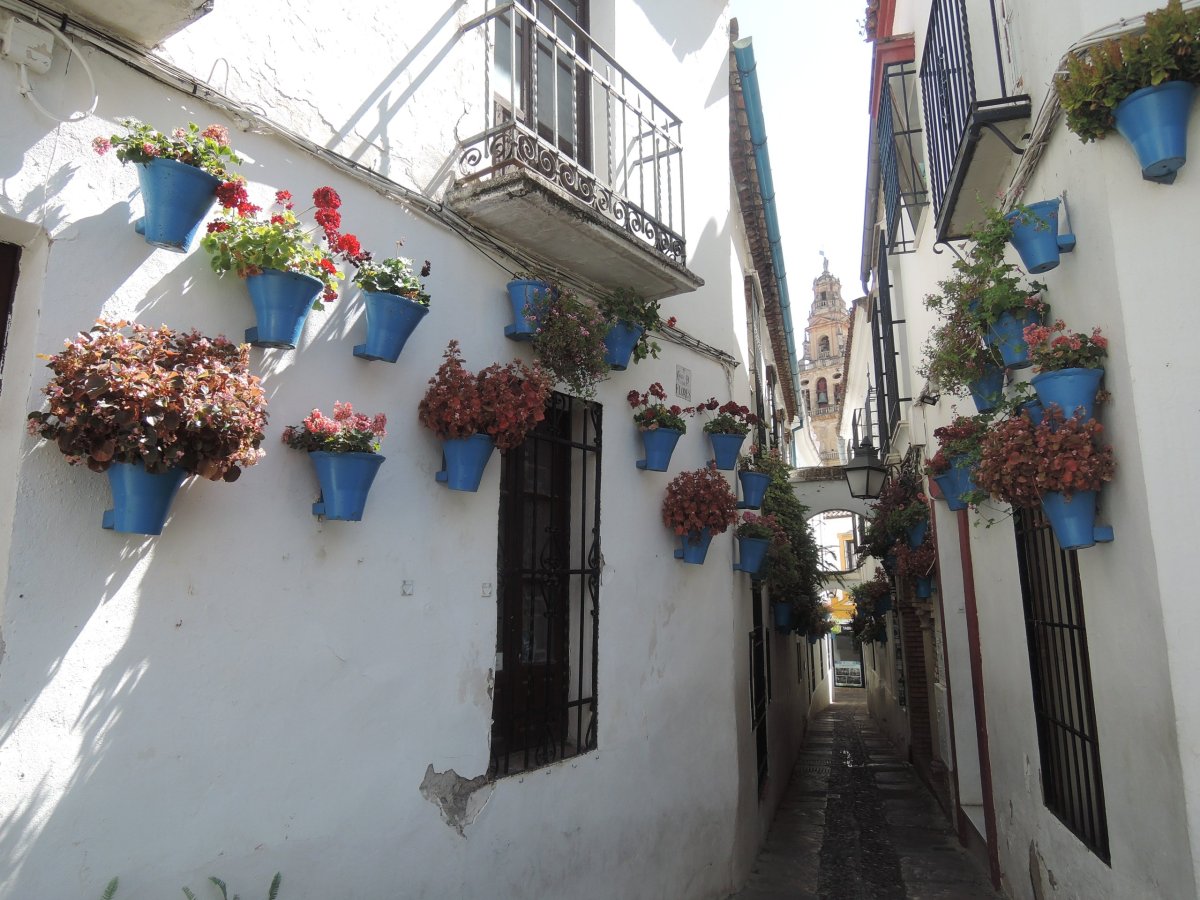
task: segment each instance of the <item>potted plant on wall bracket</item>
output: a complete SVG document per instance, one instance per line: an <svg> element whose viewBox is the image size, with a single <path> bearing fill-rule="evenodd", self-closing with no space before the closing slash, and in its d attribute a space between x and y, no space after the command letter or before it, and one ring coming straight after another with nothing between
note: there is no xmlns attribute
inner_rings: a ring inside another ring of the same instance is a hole
<svg viewBox="0 0 1200 900"><path fill-rule="evenodd" d="M295 212L291 193L283 190L275 193L276 212L263 219L263 210L250 202L244 185L229 181L217 190L225 212L210 224L201 244L210 255L213 270L220 275L233 271L245 279L258 323L244 332L247 341L259 347L293 349L299 342L309 309L323 310L323 304L337 299L337 281L341 276L332 255L358 245L353 235L341 235L342 248L332 247L328 253L315 242L312 232L306 231ZM340 198L331 187L320 187L313 193L317 226L334 218L340 223Z"/></svg>
<svg viewBox="0 0 1200 900"><path fill-rule="evenodd" d="M997 351L986 346L977 327L964 313L956 312L931 331L924 348L924 361L919 371L923 377L935 380L943 391L959 395L970 393L979 412L985 412L996 407L1002 401L1004 385L1004 370L1001 357Z"/></svg>
<svg viewBox="0 0 1200 900"><path fill-rule="evenodd" d="M759 420L748 408L731 400L721 405L714 397L696 406L696 413L703 411L716 414L705 422L703 429L709 437L714 454L716 467L722 470L732 470L736 468L738 457L743 443L752 426L758 424Z"/></svg>
<svg viewBox="0 0 1200 900"><path fill-rule="evenodd" d="M62 352L44 358L55 375L43 390L49 399L49 409L28 414L29 433L54 442L70 463L108 474L115 506L104 513L103 526L119 532L159 535L178 489L188 475L231 482L260 459L267 402L257 377L249 373L248 348L235 346L223 338L207 338L196 332L177 332L163 326L155 330L130 322L99 319L91 330L67 341Z"/></svg>
<svg viewBox="0 0 1200 900"><path fill-rule="evenodd" d="M648 357L657 357L661 347L648 336L652 330L662 326L673 327L677 321L673 316L664 323L661 318L659 301L647 299L632 289L620 288L600 298L598 305L600 312L609 324L605 339L607 361L611 369L621 372L627 368L631 357L635 364Z"/></svg>
<svg viewBox="0 0 1200 900"><path fill-rule="evenodd" d="M176 129L168 136L131 117L118 120L126 133L94 138L92 146L102 156L115 147L117 158L123 163L136 163L145 215L135 222L135 230L154 246L186 253L200 223L211 207L219 185L232 177L228 167L242 161L230 147L228 130L220 124L209 125L202 130L194 123Z"/></svg>
<svg viewBox="0 0 1200 900"><path fill-rule="evenodd" d="M379 454L379 440L386 435L386 418L382 413L371 417L355 412L351 403L334 402L332 418L327 417L317 408L298 426L286 426L281 439L289 447L307 452L316 472L321 490L321 498L312 505L312 515L332 520L361 521L370 488L385 458Z"/></svg>
<svg viewBox="0 0 1200 900"><path fill-rule="evenodd" d="M914 587L915 596L919 599L926 599L931 596L933 587L933 575L937 560L936 551L931 541L927 539L915 546L899 544L896 551L896 573L898 577L911 581Z"/></svg>
<svg viewBox="0 0 1200 900"><path fill-rule="evenodd" d="M594 399L596 383L610 371L606 356L605 338L607 323L595 307L579 299L572 291L560 290L542 303L537 316L532 343L535 356L543 368L572 393L585 399Z"/></svg>
<svg viewBox="0 0 1200 900"><path fill-rule="evenodd" d="M1073 233L1059 234L1059 209L1062 201L1057 197L1050 200L1040 201L1026 205L1020 204L1005 214L1004 219L1011 227L1011 243L1018 253L1027 271L1031 274L1040 274L1056 268L1060 262L1060 254L1072 252L1077 242Z"/></svg>
<svg viewBox="0 0 1200 900"><path fill-rule="evenodd" d="M739 456L737 472L743 498L738 502L738 509L760 509L768 487L771 481L771 466L765 462L761 447L755 444L750 447L750 454Z"/></svg>
<svg viewBox="0 0 1200 900"><path fill-rule="evenodd" d="M509 449L521 444L529 433L545 416L545 405L551 390L550 377L539 368L515 360L505 365L493 364L475 374L465 368L457 340L451 340L444 354L444 361L431 379L418 410L419 421L442 439L443 467L435 479L454 491L477 492L485 468L494 448Z"/></svg>
<svg viewBox="0 0 1200 900"><path fill-rule="evenodd" d="M772 543L786 543L788 538L773 515L762 516L748 512L744 512L735 532L739 553L739 559L733 566L733 570L750 574L757 580L768 551Z"/></svg>
<svg viewBox="0 0 1200 900"><path fill-rule="evenodd" d="M1184 10L1180 0L1170 0L1164 8L1146 14L1144 31L1099 42L1068 56L1066 72L1055 78L1057 94L1066 116L1066 127L1086 143L1117 130L1134 148L1145 180L1170 185L1186 160L1186 137L1195 84L1200 80L1200 57L1195 50L1200 37L1200 9Z"/></svg>
<svg viewBox="0 0 1200 900"><path fill-rule="evenodd" d="M1085 421L1093 418L1096 399L1104 372L1103 363L1107 355L1108 342L1097 326L1090 334L1069 332L1061 318L1050 326L1032 325L1026 328L1025 337L1037 375L1031 381L1043 408L1056 404L1068 417L1079 412Z"/></svg>
<svg viewBox="0 0 1200 900"><path fill-rule="evenodd" d="M519 272L507 284L507 294L512 310L513 322L504 329L505 336L513 340L524 342L533 341L543 308L561 292L558 285L548 279L535 274Z"/></svg>
<svg viewBox="0 0 1200 900"><path fill-rule="evenodd" d="M662 508L662 522L680 538L681 548L674 550L674 557L690 564L703 564L713 535L723 533L736 522L736 500L724 477L711 464L705 468L680 473L668 484Z"/></svg>
<svg viewBox="0 0 1200 900"><path fill-rule="evenodd" d="M980 443L992 417L989 413L972 417L958 416L948 425L937 428L933 431L939 447L935 455L926 462L925 473L935 480L951 511L965 510L970 503L979 499L972 477L973 470L978 465L981 453Z"/></svg>
<svg viewBox="0 0 1200 900"><path fill-rule="evenodd" d="M645 459L635 462L638 469L653 471L667 471L673 451L679 439L686 431L686 423L683 417L694 413L694 407L683 408L676 404L666 405L667 394L660 382L654 382L644 394L632 389L627 396L627 400L634 411L633 421L641 435L645 452Z"/></svg>
<svg viewBox="0 0 1200 900"><path fill-rule="evenodd" d="M353 348L353 355L371 361L397 362L406 342L429 311L430 297L414 270L413 260L403 257L390 257L378 261L364 253L359 256L358 267L352 281L362 289L367 321L367 340ZM419 273L422 278L430 275L431 263L426 259Z"/></svg>

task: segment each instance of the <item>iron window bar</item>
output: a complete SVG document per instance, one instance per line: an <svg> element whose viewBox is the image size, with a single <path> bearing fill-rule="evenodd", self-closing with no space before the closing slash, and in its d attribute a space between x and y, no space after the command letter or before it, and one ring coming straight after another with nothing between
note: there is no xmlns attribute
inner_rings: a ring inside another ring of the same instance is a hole
<svg viewBox="0 0 1200 900"><path fill-rule="evenodd" d="M887 249L893 253L907 253L915 250L915 230L921 209L929 203L929 194L925 184L924 159L915 107L915 84L916 72L912 61L887 65L881 84L878 111L878 146L888 240Z"/></svg>

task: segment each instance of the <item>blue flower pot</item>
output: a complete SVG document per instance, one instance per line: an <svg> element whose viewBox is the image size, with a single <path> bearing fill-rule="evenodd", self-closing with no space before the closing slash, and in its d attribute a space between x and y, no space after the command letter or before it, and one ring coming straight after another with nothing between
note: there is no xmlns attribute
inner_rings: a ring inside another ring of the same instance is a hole
<svg viewBox="0 0 1200 900"><path fill-rule="evenodd" d="M309 456L313 463L321 489L321 500L312 504L312 514L329 520L358 521L362 519L369 490L377 473L386 458L376 453L361 452L335 453L323 451L310 451Z"/></svg>
<svg viewBox="0 0 1200 900"><path fill-rule="evenodd" d="M710 433L709 437L712 447L717 469L724 470L732 470L736 468L738 456L745 439L745 435Z"/></svg>
<svg viewBox="0 0 1200 900"><path fill-rule="evenodd" d="M623 320L619 320L611 326L609 331L605 338L605 358L611 370L622 371L627 369L635 347L644 330Z"/></svg>
<svg viewBox="0 0 1200 900"><path fill-rule="evenodd" d="M932 596L933 583L933 579L929 577L917 577L915 580L915 594L918 599L926 599Z"/></svg>
<svg viewBox="0 0 1200 900"><path fill-rule="evenodd" d="M795 612L793 604L787 601L772 601L771 605L772 617L775 628L782 633L790 633L794 627Z"/></svg>
<svg viewBox="0 0 1200 900"><path fill-rule="evenodd" d="M758 574L765 559L771 543L769 539L738 536L739 558L738 562L733 565L733 570L747 573L753 576Z"/></svg>
<svg viewBox="0 0 1200 900"><path fill-rule="evenodd" d="M914 549L920 546L924 541L929 529L929 523L927 519L912 526L908 529L907 536L908 543L910 548Z"/></svg>
<svg viewBox="0 0 1200 900"><path fill-rule="evenodd" d="M446 484L449 489L459 491L474 492L478 490L482 477L495 445L494 437L487 434L477 434L467 438L443 440L443 469L434 475L437 481Z"/></svg>
<svg viewBox="0 0 1200 900"><path fill-rule="evenodd" d="M526 342L532 340L537 330L540 308L552 299L553 289L549 283L537 280L520 279L511 281L506 285L513 315L513 324L505 327L504 334L512 340Z"/></svg>
<svg viewBox="0 0 1200 900"><path fill-rule="evenodd" d="M646 458L635 463L638 469L654 471L667 471L673 451L683 432L673 429L659 428L641 432Z"/></svg>
<svg viewBox="0 0 1200 900"><path fill-rule="evenodd" d="M1020 411L1025 412L1034 426L1040 425L1044 414L1044 408L1042 404L1039 400L1030 400L1020 405Z"/></svg>
<svg viewBox="0 0 1200 900"><path fill-rule="evenodd" d="M897 559L893 553L887 553L882 561L882 565L887 575L895 575L897 564Z"/></svg>
<svg viewBox="0 0 1200 900"><path fill-rule="evenodd" d="M1046 408L1055 403L1062 409L1064 417L1070 418L1082 409L1082 417L1085 422L1094 418L1095 399L1105 370L1098 368L1069 368L1041 373L1031 379L1042 406Z"/></svg>
<svg viewBox="0 0 1200 900"><path fill-rule="evenodd" d="M674 557L690 564L703 564L712 538L712 531L706 527L699 532L690 532L686 535L680 536L681 548L674 549Z"/></svg>
<svg viewBox="0 0 1200 900"><path fill-rule="evenodd" d="M246 284L256 315L257 326L245 330L245 340L257 347L294 349L300 340L306 318L314 303L323 291L324 285L319 279L298 272L268 269L246 278Z"/></svg>
<svg viewBox="0 0 1200 900"><path fill-rule="evenodd" d="M810 646L816 645L820 639L816 636L810 634L806 636L807 642Z"/></svg>
<svg viewBox="0 0 1200 900"><path fill-rule="evenodd" d="M1135 91L1118 104L1113 111L1117 130L1133 147L1138 157L1144 179L1160 183L1172 183L1178 170L1186 162L1186 143L1188 123L1195 85L1182 81L1171 81Z"/></svg>
<svg viewBox="0 0 1200 900"><path fill-rule="evenodd" d="M396 362L408 339L429 310L427 305L392 293L363 291L367 323L367 342L354 347L353 352L356 357L374 361Z"/></svg>
<svg viewBox="0 0 1200 900"><path fill-rule="evenodd" d="M994 409L1002 399L1004 386L1004 369L997 367L992 367L980 378L968 383L968 387L978 412L983 413Z"/></svg>
<svg viewBox="0 0 1200 900"><path fill-rule="evenodd" d="M875 600L874 609L875 614L882 616L891 611L893 607L891 594Z"/></svg>
<svg viewBox="0 0 1200 900"><path fill-rule="evenodd" d="M1096 492L1086 491L1073 493L1068 501L1061 492L1049 492L1043 495L1042 502L1043 509L1051 525L1058 543L1063 550L1086 548L1094 544Z"/></svg>
<svg viewBox="0 0 1200 900"><path fill-rule="evenodd" d="M156 474L147 473L141 464L113 462L107 470L114 508L104 511L101 527L119 532L153 535L161 534L172 503L187 474L184 470L175 468Z"/></svg>
<svg viewBox="0 0 1200 900"><path fill-rule="evenodd" d="M1060 252L1068 252L1076 247L1074 235L1059 236L1058 214L1061 201L1056 198L1051 200L1036 202L1027 206L1028 214L1024 214L1020 209L1014 209L1004 216L1013 229L1011 243L1016 249L1029 274L1039 274L1056 268L1060 261Z"/></svg>
<svg viewBox="0 0 1200 900"><path fill-rule="evenodd" d="M1042 317L1034 310L1027 310L1018 316L1010 312L1003 313L995 322L989 324L985 339L986 343L999 351L1006 367L1016 369L1028 367L1031 363L1028 346L1024 339L1023 332L1028 325L1040 323Z"/></svg>
<svg viewBox="0 0 1200 900"><path fill-rule="evenodd" d="M740 509L760 509L770 482L770 476L764 473L741 470L738 474L743 498L736 506Z"/></svg>
<svg viewBox="0 0 1200 900"><path fill-rule="evenodd" d="M146 242L154 246L179 252L187 252L200 223L212 206L220 180L199 168L173 160L157 158L147 163L136 164L144 207L144 216L134 223L135 231L145 237Z"/></svg>
<svg viewBox="0 0 1200 900"><path fill-rule="evenodd" d="M951 457L951 468L945 473L934 477L935 481L939 486L950 510L957 511L966 509L969 505L961 499L963 495L974 489L975 485L971 476L971 467L965 463L963 456Z"/></svg>

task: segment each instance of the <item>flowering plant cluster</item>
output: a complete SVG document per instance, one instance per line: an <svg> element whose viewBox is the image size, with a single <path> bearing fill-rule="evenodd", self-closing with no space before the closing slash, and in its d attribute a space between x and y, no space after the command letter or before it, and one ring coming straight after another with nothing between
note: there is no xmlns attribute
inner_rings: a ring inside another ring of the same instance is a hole
<svg viewBox="0 0 1200 900"><path fill-rule="evenodd" d="M1107 354L1108 339L1102 336L1100 328L1094 328L1091 334L1067 332L1065 322L1059 318L1050 327L1032 323L1024 329L1024 338L1030 349L1030 356L1037 371L1054 371L1069 368L1102 368Z"/></svg>
<svg viewBox="0 0 1200 900"><path fill-rule="evenodd" d="M495 439L496 446L503 450L519 446L528 434L545 416L545 405L552 387L551 379L541 368L514 361L506 365L494 364L474 375L464 367L457 340L452 340L443 355L445 360L429 381L426 393L419 405L419 422L443 439L459 439L486 433Z"/></svg>
<svg viewBox="0 0 1200 900"><path fill-rule="evenodd" d="M633 418L635 424L641 432L664 428L686 433L686 423L682 416L691 415L695 412L693 407L684 408L677 405L666 405L667 394L661 384L656 382L650 385L646 394L631 389L626 399L635 411Z"/></svg>
<svg viewBox="0 0 1200 900"><path fill-rule="evenodd" d="M899 542L895 548L896 566L896 574L902 578L911 579L930 577L937 561L937 554L932 542L928 539L916 548L912 548L904 541Z"/></svg>
<svg viewBox="0 0 1200 900"><path fill-rule="evenodd" d="M740 471L758 472L765 474L771 474L777 464L783 462L778 448L772 448L764 454L762 446L755 444L751 444L748 454L739 455L737 467Z"/></svg>
<svg viewBox="0 0 1200 900"><path fill-rule="evenodd" d="M1085 422L1079 417L1066 418L1056 406L1044 412L1042 422L1035 426L1026 414L1015 416L993 426L984 436L980 463L973 476L977 486L997 498L1016 506L1035 506L1045 492L1060 492L1069 498L1075 491L1095 491L1115 476L1115 462L1111 446L1098 444L1104 428L1095 418Z"/></svg>
<svg viewBox="0 0 1200 900"><path fill-rule="evenodd" d="M221 216L208 224L201 246L210 254L212 269L220 275L233 271L243 278L269 269L298 272L319 279L323 285L323 292L313 304L313 309L323 309L323 303L337 300L337 281L342 276L333 259L333 253L353 257L362 252L356 237L337 233L328 253L318 246L295 214L292 194L284 189L275 194L276 211L263 219L261 207L250 203L244 184L230 180L218 188L217 195L224 210ZM332 188L325 187L314 190L315 220L326 232L327 239L334 222L340 225L340 199Z"/></svg>
<svg viewBox="0 0 1200 900"><path fill-rule="evenodd" d="M735 534L739 537L769 540L775 543L787 543L788 537L776 517L770 514L760 515L750 512L744 512L742 516L742 522L738 524Z"/></svg>
<svg viewBox="0 0 1200 900"><path fill-rule="evenodd" d="M629 288L621 288L601 298L598 303L601 314L610 325L621 321L644 330L634 346L633 357L635 363L649 357L657 358L661 348L649 335L652 330L662 327L674 327L677 319L673 316L664 321L661 317L660 306L658 300L650 300Z"/></svg>
<svg viewBox="0 0 1200 900"><path fill-rule="evenodd" d="M288 426L283 430L282 440L287 446L308 452L319 451L334 453L376 453L379 449L379 439L386 436L386 416L377 413L373 418L353 411L352 403L335 401L333 418L326 417L319 409L314 409L299 426Z"/></svg>
<svg viewBox="0 0 1200 900"><path fill-rule="evenodd" d="M431 298L414 271L412 259L402 257L392 257L377 262L370 258L369 253L363 253L366 258L362 259L352 280L365 291L389 293L401 296L428 307ZM430 260L425 260L420 272L420 277L428 277L431 270Z"/></svg>
<svg viewBox="0 0 1200 900"><path fill-rule="evenodd" d="M119 124L126 129L126 135L115 134L108 138L96 136L91 143L95 152L102 156L115 148L117 157L121 162L146 164L157 158L173 160L196 167L218 178L225 179L232 177L227 166L243 162L230 147L228 130L222 125L212 124L202 130L194 123L189 123L187 128L177 128L168 136L133 118L119 119Z"/></svg>
<svg viewBox="0 0 1200 900"><path fill-rule="evenodd" d="M596 383L609 372L604 339L609 327L600 312L592 306L581 301L570 292L558 291L546 300L533 319L537 325L532 343L534 352L540 363L560 382L568 387L571 392L587 399L594 397Z"/></svg>
<svg viewBox="0 0 1200 900"><path fill-rule="evenodd" d="M682 472L668 484L662 508L662 521L678 535L697 534L704 529L708 529L714 534L723 533L737 521L736 499L724 477L711 465L702 469Z"/></svg>
<svg viewBox="0 0 1200 900"><path fill-rule="evenodd" d="M926 462L925 474L935 476L944 474L951 468L951 459L962 458L969 464L977 463L980 453L980 444L991 417L988 413L970 417L957 415L949 425L938 427L933 434L940 447L933 457Z"/></svg>
<svg viewBox="0 0 1200 900"><path fill-rule="evenodd" d="M875 615L861 612L856 612L851 622L851 631L854 639L861 643L876 643L886 636L886 619Z"/></svg>
<svg viewBox="0 0 1200 900"><path fill-rule="evenodd" d="M969 383L983 377L991 369L1003 366L999 351L985 345L979 325L965 312L956 311L951 313L930 332L923 349L924 359L918 371L923 376L936 382L942 390L961 395L965 394Z"/></svg>
<svg viewBox="0 0 1200 900"><path fill-rule="evenodd" d="M744 435L748 433L753 425L758 424L759 418L746 407L733 401L721 405L714 397L696 406L696 411L717 412L714 416L705 423L703 430L710 434L725 434Z"/></svg>
<svg viewBox="0 0 1200 900"><path fill-rule="evenodd" d="M65 342L64 350L44 358L55 375L43 390L49 398L49 410L29 413L27 426L30 433L55 442L71 464L84 464L95 472L105 471L114 462L141 464L150 473L160 473L175 467L211 480L235 481L244 467L254 465L262 456L267 401L258 378L249 372L249 345L236 346L223 337L209 338L194 332L176 332L164 326L154 329L128 322L99 319L91 330Z"/></svg>
<svg viewBox="0 0 1200 900"><path fill-rule="evenodd" d="M878 498L871 507L864 531L864 548L868 554L878 559L882 559L892 552L895 543L905 537L908 528L928 518L927 498L921 489L921 482L914 472L902 471L886 482Z"/></svg>

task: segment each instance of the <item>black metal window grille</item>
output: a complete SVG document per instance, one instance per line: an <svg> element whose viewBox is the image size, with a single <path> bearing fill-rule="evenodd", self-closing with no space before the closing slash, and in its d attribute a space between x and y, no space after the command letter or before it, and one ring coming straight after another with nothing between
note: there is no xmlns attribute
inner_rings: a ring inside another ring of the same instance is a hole
<svg viewBox="0 0 1200 900"><path fill-rule="evenodd" d="M600 566L600 506L602 407L555 392L547 404L547 415L522 445L504 453L500 497L498 624L490 773L497 777L546 765L594 749L597 742L597 697L598 601Z"/></svg>
<svg viewBox="0 0 1200 900"><path fill-rule="evenodd" d="M921 88L929 153L929 178L935 212L940 211L948 189L954 164L976 97L965 0L933 0L920 71Z"/></svg>
<svg viewBox="0 0 1200 900"><path fill-rule="evenodd" d="M1110 863L1109 844L1099 750L1077 552L1061 550L1042 512L1036 509L1019 509L1014 512L1018 556L1042 774L1043 803L1101 860Z"/></svg>
<svg viewBox="0 0 1200 900"><path fill-rule="evenodd" d="M899 410L900 399L897 372L899 363L894 334L894 325L898 323L893 319L890 289L890 275L887 263L886 235L880 234L877 270L877 289L874 297L871 321L873 357L876 378L875 419L879 427L880 456L885 457L889 449L892 436L900 417Z"/></svg>
<svg viewBox="0 0 1200 900"><path fill-rule="evenodd" d="M0 242L0 365L2 367L6 351L7 340L19 270L19 264L21 249L16 245Z"/></svg>
<svg viewBox="0 0 1200 900"><path fill-rule="evenodd" d="M769 694L767 644L763 610L763 600L760 587L756 581L752 588L752 629L749 633L750 697L753 730L755 735L759 796L765 786L769 767L767 733L767 713Z"/></svg>
<svg viewBox="0 0 1200 900"><path fill-rule="evenodd" d="M921 208L928 204L928 192L925 185L924 158L917 106L916 73L913 61L890 64L885 68L878 108L878 144L886 218L888 251L895 253L912 252L915 248L915 231Z"/></svg>

